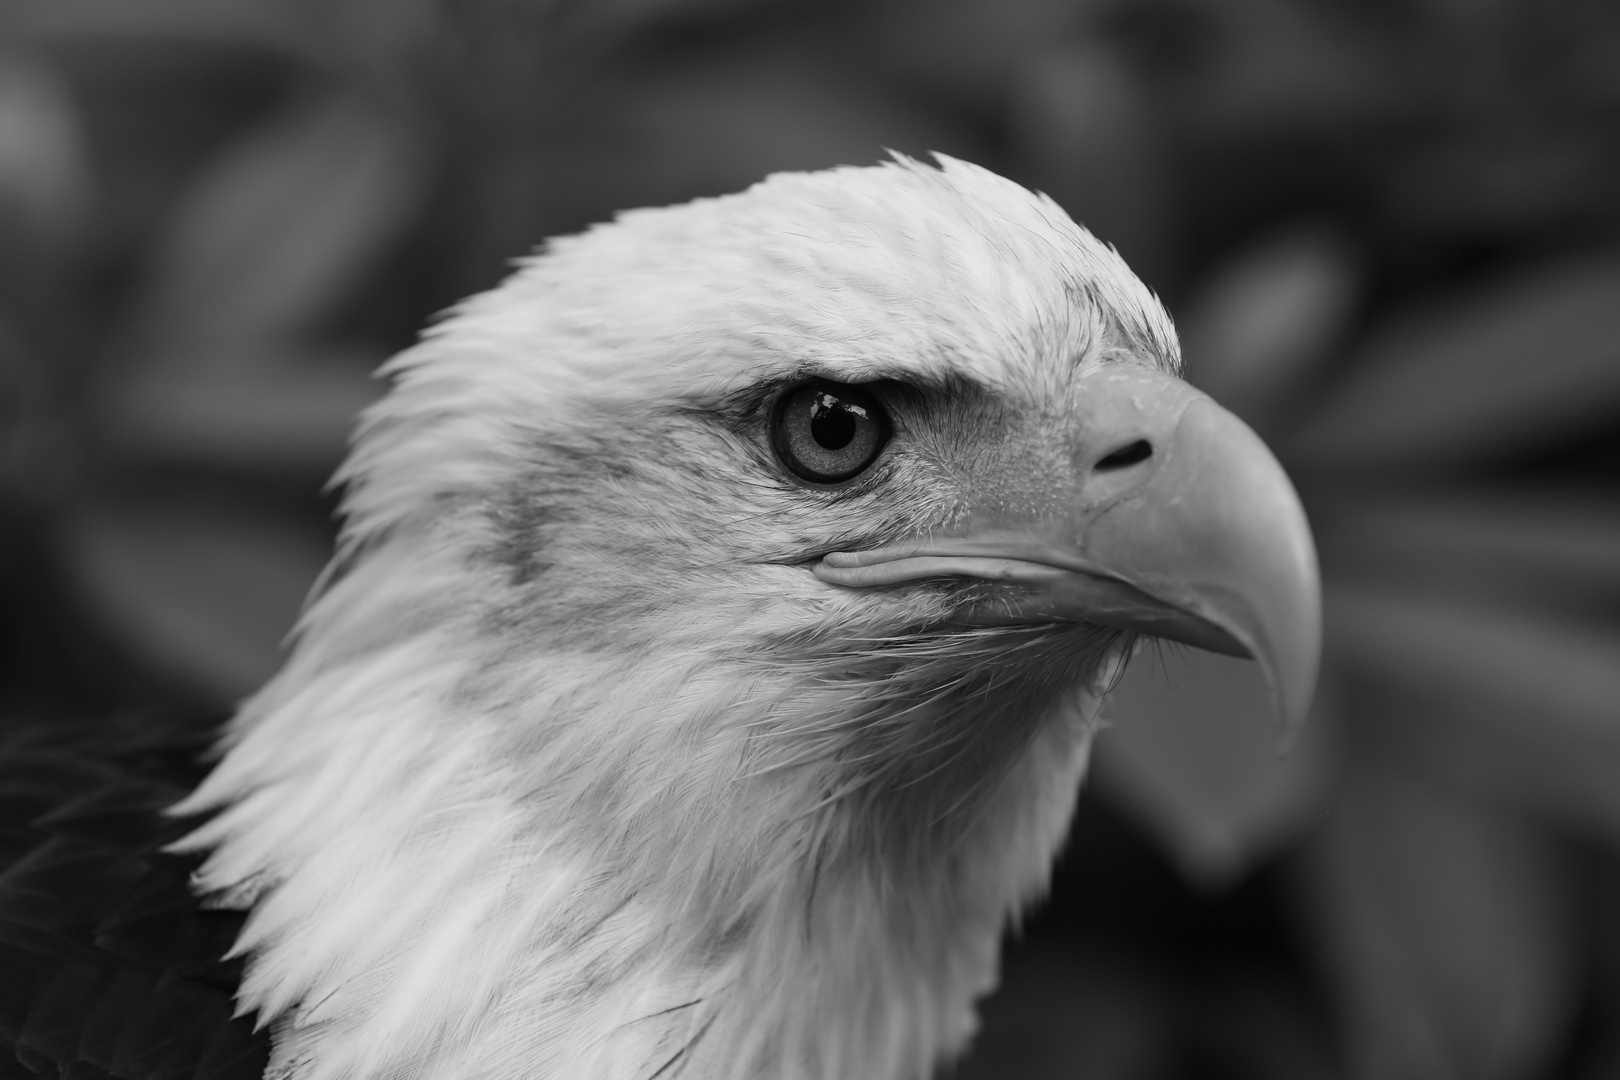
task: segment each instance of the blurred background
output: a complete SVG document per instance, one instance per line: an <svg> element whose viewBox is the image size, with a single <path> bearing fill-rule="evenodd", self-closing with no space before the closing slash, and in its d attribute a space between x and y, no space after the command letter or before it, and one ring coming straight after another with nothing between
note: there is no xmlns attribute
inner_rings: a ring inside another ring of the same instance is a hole
<svg viewBox="0 0 1620 1080"><path fill-rule="evenodd" d="M1122 690L1050 901L1014 938L982 1038L955 1075L979 1078L1599 1078L1620 1076L1620 4L1595 0L8 0L0 8L0 710L67 717L148 706L225 709L276 667L279 642L328 549L336 496L324 490L356 410L380 393L368 372L452 301L497 282L514 255L622 209L736 190L772 171L876 162L887 148L964 156L1049 193L1123 255L1167 301L1182 331L1190 377L1258 428L1297 480L1317 532L1327 585L1327 661L1315 717L1283 759L1250 666L1166 650L1145 658Z"/></svg>

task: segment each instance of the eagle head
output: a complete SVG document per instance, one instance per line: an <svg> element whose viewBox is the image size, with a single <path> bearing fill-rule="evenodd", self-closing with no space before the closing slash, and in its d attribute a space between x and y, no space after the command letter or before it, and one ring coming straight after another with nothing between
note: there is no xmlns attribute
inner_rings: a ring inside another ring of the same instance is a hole
<svg viewBox="0 0 1620 1080"><path fill-rule="evenodd" d="M496 289L467 301L385 368L393 389L365 415L346 465L342 539L280 673L238 712L211 777L177 810L210 815L181 846L208 853L195 885L216 903L250 910L236 952L248 958L239 1002L274 1030L273 1076L313 1080L407 1077L920 1078L972 1034L974 1000L993 986L1000 931L1044 885L1071 813L1101 699L1143 634L1258 658L1290 721L1307 708L1320 634L1315 557L1299 503L1276 462L1248 428L1185 383L1169 316L1123 261L1045 198L962 161L776 175L738 195L624 214L581 235L554 240Z"/></svg>

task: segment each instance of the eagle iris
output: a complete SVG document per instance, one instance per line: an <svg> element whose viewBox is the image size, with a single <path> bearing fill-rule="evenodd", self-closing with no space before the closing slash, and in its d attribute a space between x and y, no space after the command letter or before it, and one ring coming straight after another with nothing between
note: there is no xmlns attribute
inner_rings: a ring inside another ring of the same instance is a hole
<svg viewBox="0 0 1620 1080"><path fill-rule="evenodd" d="M784 393L775 410L771 430L772 444L783 463L797 476L816 483L836 483L853 478L868 467L881 452L890 434L887 414L870 394L852 385L817 380L796 386Z"/></svg>

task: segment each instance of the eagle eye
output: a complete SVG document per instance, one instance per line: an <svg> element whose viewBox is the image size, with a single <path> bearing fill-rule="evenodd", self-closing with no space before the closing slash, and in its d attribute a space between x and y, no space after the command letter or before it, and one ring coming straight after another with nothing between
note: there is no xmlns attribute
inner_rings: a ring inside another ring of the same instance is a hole
<svg viewBox="0 0 1620 1080"><path fill-rule="evenodd" d="M868 467L881 452L891 433L887 415L872 395L855 386L816 379L788 389L778 401L771 422L771 438L774 449L785 466L797 476L816 483L836 483L853 478Z"/></svg>

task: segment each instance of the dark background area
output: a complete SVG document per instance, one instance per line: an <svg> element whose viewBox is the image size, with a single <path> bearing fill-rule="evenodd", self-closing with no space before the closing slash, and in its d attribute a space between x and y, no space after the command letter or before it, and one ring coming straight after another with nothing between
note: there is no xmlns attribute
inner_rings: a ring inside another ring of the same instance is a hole
<svg viewBox="0 0 1620 1080"><path fill-rule="evenodd" d="M887 149L964 156L1049 193L1129 260L1176 315L1192 379L1257 427L1294 475L1317 532L1327 586L1327 658L1315 717L1281 761L1250 671L1168 651L1123 688L1049 905L1026 924L961 1078L1582 1078L1620 1076L1620 4L1593 0L11 0L0 8L0 711L63 720L151 706L223 710L265 678L330 541L335 496L321 487L340 457L353 413L381 392L367 373L452 301L499 281L510 257L622 209L736 190L773 171L876 162Z"/></svg>

